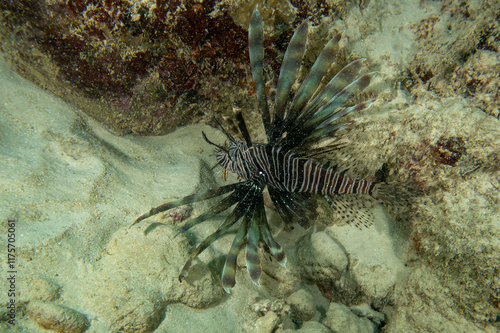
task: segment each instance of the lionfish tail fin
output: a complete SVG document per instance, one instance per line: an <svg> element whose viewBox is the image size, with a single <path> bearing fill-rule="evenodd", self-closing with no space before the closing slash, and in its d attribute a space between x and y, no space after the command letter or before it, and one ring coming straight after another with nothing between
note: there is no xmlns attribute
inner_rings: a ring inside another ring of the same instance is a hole
<svg viewBox="0 0 500 333"><path fill-rule="evenodd" d="M376 183L373 190L371 196L379 202L384 205L407 207L411 204L412 200L418 193L418 188L415 183L415 182L411 180L406 181L384 182Z"/></svg>

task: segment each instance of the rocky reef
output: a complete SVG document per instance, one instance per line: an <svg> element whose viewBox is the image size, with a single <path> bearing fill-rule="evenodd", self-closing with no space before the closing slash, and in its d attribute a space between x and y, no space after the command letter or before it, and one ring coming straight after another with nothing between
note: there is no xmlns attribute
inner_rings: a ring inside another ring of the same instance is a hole
<svg viewBox="0 0 500 333"><path fill-rule="evenodd" d="M90 115L118 134L162 134L181 124L194 123L229 110L253 89L248 75L247 26L250 12L255 3L184 0L169 1L91 0L53 1L41 0L5 1L0 7L0 41L1 49L14 68L24 76ZM269 3L262 13L271 27L282 26L273 33L283 43L291 25L298 20L297 9L287 2L280 4ZM317 12L320 5L302 6L301 17L308 17L313 11ZM274 50L268 41L268 51ZM323 9L323 15L328 14L329 10Z"/></svg>

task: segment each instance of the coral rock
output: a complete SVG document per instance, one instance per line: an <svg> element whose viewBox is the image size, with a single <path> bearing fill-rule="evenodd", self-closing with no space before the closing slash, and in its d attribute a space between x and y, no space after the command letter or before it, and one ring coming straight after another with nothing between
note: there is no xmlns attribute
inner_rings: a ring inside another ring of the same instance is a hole
<svg viewBox="0 0 500 333"><path fill-rule="evenodd" d="M302 273L307 280L317 281L334 280L339 278L342 272L346 270L348 263L347 257L341 246L337 243L324 232L318 232L304 238L299 242L297 253L298 260L301 264Z"/></svg>
<svg viewBox="0 0 500 333"><path fill-rule="evenodd" d="M373 323L366 318L360 318L350 311L348 307L338 303L331 303L328 309L323 323L331 328L334 332L351 333L370 333L375 332L375 327Z"/></svg>
<svg viewBox="0 0 500 333"><path fill-rule="evenodd" d="M31 301L27 307L27 311L30 318L35 321L38 325L47 330L64 333L80 333L85 331L89 326L89 322L84 315L74 310L61 305L57 305L49 302L41 301Z"/></svg>

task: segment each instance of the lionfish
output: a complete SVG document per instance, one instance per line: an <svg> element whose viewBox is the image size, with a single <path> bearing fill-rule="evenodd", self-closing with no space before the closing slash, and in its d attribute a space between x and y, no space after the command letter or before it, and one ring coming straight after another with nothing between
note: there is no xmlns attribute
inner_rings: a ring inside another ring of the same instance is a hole
<svg viewBox="0 0 500 333"><path fill-rule="evenodd" d="M181 282L188 274L192 261L218 238L236 229L236 233L222 271L222 286L228 293L235 284L237 255L245 244L246 266L251 279L258 287L261 273L260 259L258 253L259 244L285 268L286 257L282 248L273 238L266 215L264 201L264 191L266 187L270 197L282 219L287 223L297 222L306 228L309 224L307 214L312 208L311 202L318 196L322 196L338 211L350 209L338 199L341 194L365 194L379 200L391 196L391 185L381 182L349 178L344 172L317 162L314 157L339 149L335 142L318 148L318 143L336 136L337 132L353 125L356 121L340 121L344 116L369 107L374 100L350 106L345 106L354 96L366 88L376 73L360 74L364 59L354 60L337 72L327 84L321 84L339 50L340 34L336 34L325 46L291 100L290 93L299 73L307 39L308 22L304 21L295 31L286 50L280 70L273 110L269 106L265 89L263 69L264 47L263 19L256 7L252 14L248 32L250 62L258 105L267 138L267 143L256 143L252 141L241 111L235 110L235 118L237 127L244 141L238 141L221 126L230 143L222 146L211 142L202 131L203 137L208 143L217 147L216 160L225 171L235 172L241 181L192 195L158 206L136 219L132 225L161 212L183 205L227 195L205 213L186 222L180 233L184 232L196 225L212 218L235 205L219 228L200 243L190 255L179 276Z"/></svg>

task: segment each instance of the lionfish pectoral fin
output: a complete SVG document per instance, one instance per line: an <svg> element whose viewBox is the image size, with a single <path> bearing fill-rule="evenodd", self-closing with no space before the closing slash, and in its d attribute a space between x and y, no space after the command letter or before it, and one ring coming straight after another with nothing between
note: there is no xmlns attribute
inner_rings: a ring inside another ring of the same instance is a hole
<svg viewBox="0 0 500 333"><path fill-rule="evenodd" d="M204 239L192 253L181 271L179 277L179 281L181 281L187 276L193 260L216 240L227 233L232 226L239 220L242 218L248 209L248 205L243 204L240 202L219 227L216 231Z"/></svg>
<svg viewBox="0 0 500 333"><path fill-rule="evenodd" d="M182 226L180 231L176 235L176 236L187 231L196 225L203 222L216 216L222 212L228 209L235 204L240 200L236 192L233 192L232 194L226 197L219 202L204 213L199 216L188 221Z"/></svg>
<svg viewBox="0 0 500 333"><path fill-rule="evenodd" d="M279 190L275 188L269 188L269 192L272 200L274 202L278 212L284 221L288 224L297 223L305 229L309 229L311 219L312 221L317 214L316 210L317 204L315 199L310 193L293 193Z"/></svg>
<svg viewBox="0 0 500 333"><path fill-rule="evenodd" d="M258 247L259 241L261 237L260 233L259 224L261 223L260 218L260 214L254 210L249 223L249 227L246 235L247 241L245 253L246 255L246 262L247 270L252 281L255 285L260 287L260 279L261 271L260 260L258 252Z"/></svg>
<svg viewBox="0 0 500 333"><path fill-rule="evenodd" d="M238 229L229 252L228 252L222 273L221 277L223 288L229 295L230 289L235 286L235 281L237 258L238 254L245 241L245 237L247 230L248 219L246 215L243 218L242 225Z"/></svg>
<svg viewBox="0 0 500 333"><path fill-rule="evenodd" d="M261 206L258 213L260 214L260 229L261 237L262 241L266 244L269 249L270 253L281 266L286 267L286 263L287 259L285 253L282 248L274 239L270 231L265 211L263 206Z"/></svg>
<svg viewBox="0 0 500 333"><path fill-rule="evenodd" d="M147 213L142 215L133 222L130 226L131 227L136 224L145 219L165 211L184 205L216 197L227 193L232 191L237 188L238 184L229 184L216 189L209 190L199 193L194 194L163 204L157 207L153 208Z"/></svg>

